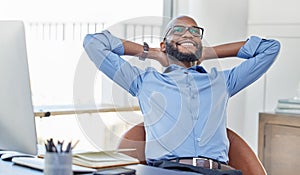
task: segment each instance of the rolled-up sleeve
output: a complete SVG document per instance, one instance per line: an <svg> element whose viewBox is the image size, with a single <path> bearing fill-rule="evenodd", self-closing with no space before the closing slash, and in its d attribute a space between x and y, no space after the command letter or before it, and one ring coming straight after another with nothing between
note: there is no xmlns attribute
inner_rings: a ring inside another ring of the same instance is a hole
<svg viewBox="0 0 300 175"><path fill-rule="evenodd" d="M275 60L279 52L280 48L280 44L278 41L274 40L261 39L261 38L255 36L251 36L248 40L244 46L240 49L237 56L241 58L248 59L242 63L231 70L225 71L227 78L227 85L230 97L238 92L242 89L246 87L262 76L269 68Z"/></svg>
<svg viewBox="0 0 300 175"><path fill-rule="evenodd" d="M144 71L136 67L131 65L120 56L124 54L124 47L122 41L118 38L112 35L108 30L102 31L104 32L93 34L89 34L84 38L83 46L86 52L89 57L94 63L98 69L123 88L129 92L135 97L138 92L138 90L141 82L140 78Z"/></svg>

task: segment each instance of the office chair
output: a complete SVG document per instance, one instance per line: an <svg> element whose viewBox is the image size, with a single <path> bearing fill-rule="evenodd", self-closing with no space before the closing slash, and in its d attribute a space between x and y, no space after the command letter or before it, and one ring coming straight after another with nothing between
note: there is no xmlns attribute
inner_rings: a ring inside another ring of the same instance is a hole
<svg viewBox="0 0 300 175"><path fill-rule="evenodd" d="M267 174L259 159L258 158L246 142L237 134L233 131L227 128L227 135L230 143L229 152L229 165L237 169L242 171L243 175L265 175ZM122 137L119 144L118 148L121 149L133 148L136 150L123 152L126 154L133 157L137 158L142 164L146 164L145 157L145 136L144 123L141 123L134 126L125 133Z"/></svg>

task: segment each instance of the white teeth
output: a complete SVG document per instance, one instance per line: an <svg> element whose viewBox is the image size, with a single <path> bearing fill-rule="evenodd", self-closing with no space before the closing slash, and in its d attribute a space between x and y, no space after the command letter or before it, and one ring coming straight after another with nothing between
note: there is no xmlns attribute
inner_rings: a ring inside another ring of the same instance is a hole
<svg viewBox="0 0 300 175"><path fill-rule="evenodd" d="M183 43L180 45L185 46L193 46L193 44L191 43Z"/></svg>

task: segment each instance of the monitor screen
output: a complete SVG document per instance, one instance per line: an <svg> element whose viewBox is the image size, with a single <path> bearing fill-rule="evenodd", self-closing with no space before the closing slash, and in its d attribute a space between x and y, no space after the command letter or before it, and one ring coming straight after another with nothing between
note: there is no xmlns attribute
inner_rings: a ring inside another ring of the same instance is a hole
<svg viewBox="0 0 300 175"><path fill-rule="evenodd" d="M35 121L31 96L30 82L29 75L27 56L24 25L22 21L0 21L0 95L0 150L16 151L23 153L37 155L37 141Z"/></svg>

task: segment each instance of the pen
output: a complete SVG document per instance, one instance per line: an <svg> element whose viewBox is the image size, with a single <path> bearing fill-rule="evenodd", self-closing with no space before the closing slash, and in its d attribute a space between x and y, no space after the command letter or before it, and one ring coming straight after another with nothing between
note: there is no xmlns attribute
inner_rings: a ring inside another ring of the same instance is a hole
<svg viewBox="0 0 300 175"><path fill-rule="evenodd" d="M57 150L60 154L62 151L63 142L58 141L57 146Z"/></svg>
<svg viewBox="0 0 300 175"><path fill-rule="evenodd" d="M79 142L79 140L77 140L73 146L71 147L72 151Z"/></svg>
<svg viewBox="0 0 300 175"><path fill-rule="evenodd" d="M65 153L66 151L67 153L70 152L71 146L71 142L68 143Z"/></svg>
<svg viewBox="0 0 300 175"><path fill-rule="evenodd" d="M71 152L79 142L79 141L78 139L72 147L72 141L70 141L67 145L66 149L64 150L63 151L64 141L57 141L57 144L54 143L52 138L51 138L45 142L45 148L47 152L52 152L61 153L65 153L63 152L67 153Z"/></svg>

